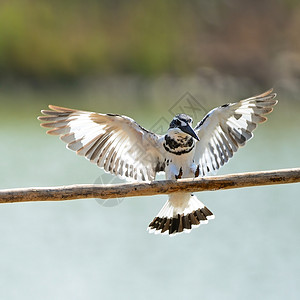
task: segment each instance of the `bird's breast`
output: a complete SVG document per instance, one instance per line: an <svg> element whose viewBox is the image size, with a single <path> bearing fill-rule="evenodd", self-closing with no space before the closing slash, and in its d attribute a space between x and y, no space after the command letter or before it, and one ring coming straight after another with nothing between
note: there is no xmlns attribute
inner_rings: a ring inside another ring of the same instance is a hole
<svg viewBox="0 0 300 300"><path fill-rule="evenodd" d="M166 134L163 144L164 150L171 154L179 156L190 153L194 148L195 147L195 143L192 137L180 138L178 138L176 139L167 135Z"/></svg>
<svg viewBox="0 0 300 300"><path fill-rule="evenodd" d="M195 171L194 154L195 149L193 149L189 152L184 154L178 155L171 153L167 152L165 160L165 165L166 179L172 180L177 179L179 178L178 175L180 175L180 178L189 178L193 178L194 176Z"/></svg>

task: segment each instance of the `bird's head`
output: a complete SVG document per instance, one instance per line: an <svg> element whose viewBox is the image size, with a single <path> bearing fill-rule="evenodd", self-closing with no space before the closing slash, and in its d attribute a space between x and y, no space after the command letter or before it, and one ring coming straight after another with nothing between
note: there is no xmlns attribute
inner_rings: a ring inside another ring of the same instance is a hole
<svg viewBox="0 0 300 300"><path fill-rule="evenodd" d="M177 114L173 119L170 124L168 132L170 135L177 136L185 137L189 135L199 141L199 139L197 135L193 129L192 126L193 119L189 116L185 114Z"/></svg>

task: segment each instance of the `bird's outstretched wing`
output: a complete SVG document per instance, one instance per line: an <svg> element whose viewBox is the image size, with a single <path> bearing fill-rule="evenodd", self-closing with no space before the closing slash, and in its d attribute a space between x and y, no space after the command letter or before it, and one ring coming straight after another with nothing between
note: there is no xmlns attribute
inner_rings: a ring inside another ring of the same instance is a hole
<svg viewBox="0 0 300 300"><path fill-rule="evenodd" d="M241 146L244 146L246 141L252 138L254 129L256 128L257 124L265 122L267 119L264 115L273 111L273 106L278 103L274 99L276 96L272 89L264 93L241 101L236 103L231 103L223 105L212 110L196 125L195 131L198 135L200 141L196 143L195 157L195 163L199 164L199 175L203 176L214 172L226 163Z"/></svg>
<svg viewBox="0 0 300 300"><path fill-rule="evenodd" d="M61 140L67 143L67 148L74 151L79 155L84 156L93 163L104 168L104 170L113 174L137 180L154 180L156 172L163 171L163 165L161 159L159 140L159 136L145 129L139 125L131 118L124 116L112 114L102 114L71 109L49 105L50 110L42 110L43 116L37 118L44 122L40 126L54 129L46 131L48 134L59 135Z"/></svg>

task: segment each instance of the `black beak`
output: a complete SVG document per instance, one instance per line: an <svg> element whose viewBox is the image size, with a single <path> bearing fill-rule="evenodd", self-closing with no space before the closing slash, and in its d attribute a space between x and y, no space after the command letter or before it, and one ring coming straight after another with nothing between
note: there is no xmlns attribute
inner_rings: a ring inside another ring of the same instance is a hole
<svg viewBox="0 0 300 300"><path fill-rule="evenodd" d="M192 127L189 125L185 125L187 126L183 126L179 128L184 132L188 134L194 138L199 141L199 139Z"/></svg>

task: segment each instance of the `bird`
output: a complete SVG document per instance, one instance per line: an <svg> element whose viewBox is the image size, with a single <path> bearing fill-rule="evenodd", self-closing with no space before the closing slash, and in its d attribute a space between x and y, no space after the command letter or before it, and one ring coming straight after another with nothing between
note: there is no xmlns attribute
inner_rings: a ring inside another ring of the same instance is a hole
<svg viewBox="0 0 300 300"><path fill-rule="evenodd" d="M49 110L41 110L43 116L38 117L42 127L48 128L47 134L59 136L62 141L67 143L66 147L87 159L106 171L122 178L137 181L154 181L158 172L164 172L167 180L179 180L183 178L194 178L208 176L214 173L228 161L238 149L244 146L246 142L252 138L257 125L267 120L265 115L271 113L277 102L275 93L270 89L262 94L232 103L227 103L209 111L199 123L193 128L193 118L183 113L174 116L166 133L159 135L144 128L128 116L109 113L105 114L49 105ZM146 229L151 233L173 236L184 232L188 232L216 217L193 193L183 191L169 194L168 199L160 211Z"/></svg>

